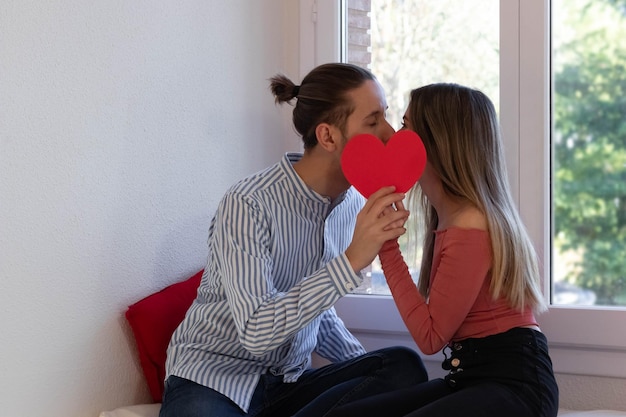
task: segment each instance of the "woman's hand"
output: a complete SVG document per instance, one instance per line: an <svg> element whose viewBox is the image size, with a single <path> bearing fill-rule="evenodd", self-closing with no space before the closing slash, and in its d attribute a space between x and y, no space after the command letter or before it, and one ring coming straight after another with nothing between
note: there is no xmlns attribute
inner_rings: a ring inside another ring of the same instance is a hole
<svg viewBox="0 0 626 417"><path fill-rule="evenodd" d="M409 214L405 209L402 201L405 195L401 193L394 193L396 187L384 187L372 194L360 212L357 216L355 228L352 241L345 253L355 271L360 271L373 261L385 241L398 238L406 232L404 226Z"/></svg>

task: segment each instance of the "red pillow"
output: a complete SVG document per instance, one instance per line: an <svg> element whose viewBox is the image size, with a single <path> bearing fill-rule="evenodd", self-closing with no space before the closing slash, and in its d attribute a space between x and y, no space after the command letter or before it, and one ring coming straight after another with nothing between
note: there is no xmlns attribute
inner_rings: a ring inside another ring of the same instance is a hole
<svg viewBox="0 0 626 417"><path fill-rule="evenodd" d="M173 332L183 319L188 309L195 298L203 271L201 270L190 278L184 281L170 285L158 292L146 297L129 307L125 314L133 332L137 346L141 366L154 402L161 402L164 386L166 353L169 342Z"/></svg>

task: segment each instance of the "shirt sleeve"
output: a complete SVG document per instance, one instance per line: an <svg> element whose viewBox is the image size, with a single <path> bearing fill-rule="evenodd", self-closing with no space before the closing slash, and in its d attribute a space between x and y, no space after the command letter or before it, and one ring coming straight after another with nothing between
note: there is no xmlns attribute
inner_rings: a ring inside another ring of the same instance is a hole
<svg viewBox="0 0 626 417"><path fill-rule="evenodd" d="M446 241L441 250L439 262L434 266L435 270L431 272L431 282L428 302L422 297L413 281L399 248L397 241L389 241L384 244L379 256L385 276L400 314L411 335L423 353L432 354L440 350L450 341L469 313L479 294L490 269L491 261L489 245L483 242L445 236Z"/></svg>
<svg viewBox="0 0 626 417"><path fill-rule="evenodd" d="M222 254L219 268L228 301L242 346L255 355L261 355L278 347L321 314L333 306L336 301L360 283L361 277L353 271L347 259L343 254L333 259L310 276L293 278L298 282L286 291L279 291L274 284L274 261L270 248L271 227L263 211L253 199L236 194L228 194L223 200L216 221L215 244L212 250L219 250Z"/></svg>
<svg viewBox="0 0 626 417"><path fill-rule="evenodd" d="M322 313L320 328L318 335L317 346L316 351L320 356L333 362L337 362L350 359L366 353L362 345L349 331L345 326L343 322L337 315L334 307Z"/></svg>

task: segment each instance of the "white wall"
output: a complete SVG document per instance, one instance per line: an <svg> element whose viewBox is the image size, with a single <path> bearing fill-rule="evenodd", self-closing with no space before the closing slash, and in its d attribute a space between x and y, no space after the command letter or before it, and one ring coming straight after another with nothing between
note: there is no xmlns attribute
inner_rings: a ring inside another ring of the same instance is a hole
<svg viewBox="0 0 626 417"><path fill-rule="evenodd" d="M288 110L275 107L265 80L278 71L297 77L297 3L289 0L135 0L131 1L29 0L3 0L0 9L0 417L89 417L118 406L150 401L138 364L135 348L123 314L129 304L204 267L208 222L222 193L234 180L276 161L287 150L301 149L289 126Z"/></svg>
<svg viewBox="0 0 626 417"><path fill-rule="evenodd" d="M0 332L0 417L97 417L98 411L150 400L137 360L135 347L123 315L127 305L202 268L206 254L206 234L210 217L222 193L234 180L274 162L284 151L301 148L290 127L289 107L275 108L265 80L279 70L296 77L307 68L299 68L298 33L298 2L291 0L207 0L153 1L3 0L0 4ZM564 407L626 409L624 379L558 374ZM398 341L388 335L359 334L368 348L397 343L413 345L406 334ZM435 376L438 363L428 362Z"/></svg>

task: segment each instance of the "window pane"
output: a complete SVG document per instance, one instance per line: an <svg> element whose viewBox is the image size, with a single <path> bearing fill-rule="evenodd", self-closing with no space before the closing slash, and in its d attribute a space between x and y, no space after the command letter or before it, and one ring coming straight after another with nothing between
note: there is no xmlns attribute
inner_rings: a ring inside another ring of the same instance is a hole
<svg viewBox="0 0 626 417"><path fill-rule="evenodd" d="M626 0L552 0L553 135L553 189L552 208L554 220L553 253L553 303L583 305L626 305Z"/></svg>
<svg viewBox="0 0 626 417"><path fill-rule="evenodd" d="M370 0L348 0L348 41L346 47L347 61L369 68L377 77L385 90L388 103L388 119L395 129L400 127L411 89L435 82L452 82L467 85L481 90L491 98L495 106L499 107L499 0ZM365 282L357 291L361 293L390 294L378 263L374 262ZM417 280L419 268L420 253L405 240L401 242L405 257Z"/></svg>

